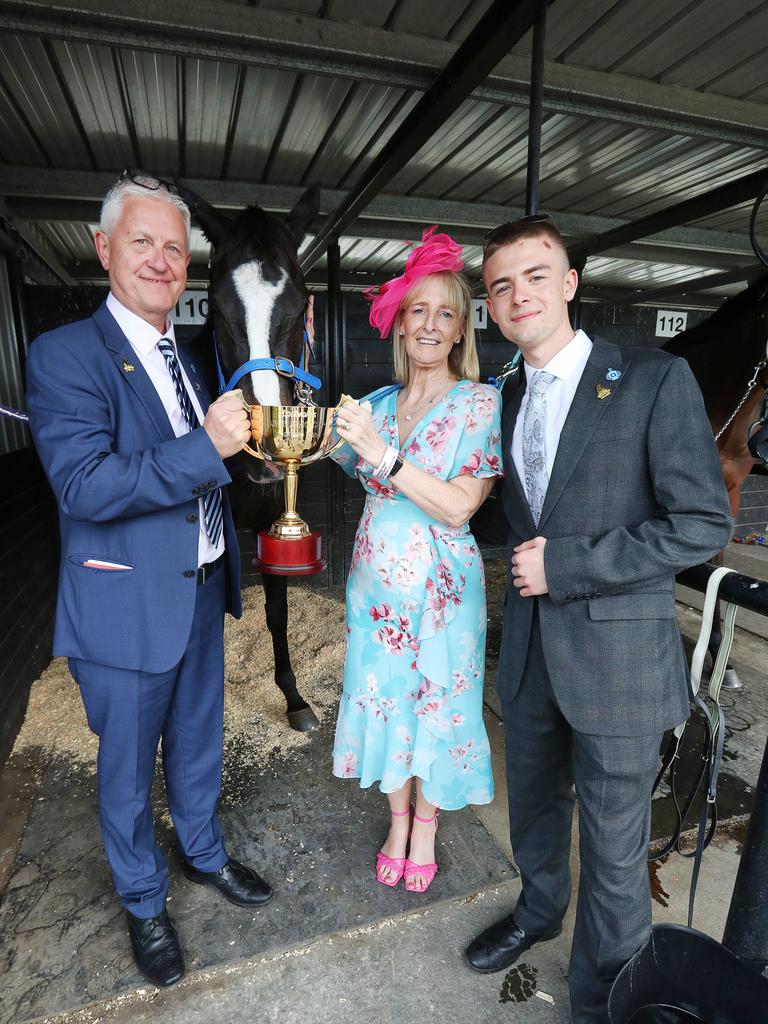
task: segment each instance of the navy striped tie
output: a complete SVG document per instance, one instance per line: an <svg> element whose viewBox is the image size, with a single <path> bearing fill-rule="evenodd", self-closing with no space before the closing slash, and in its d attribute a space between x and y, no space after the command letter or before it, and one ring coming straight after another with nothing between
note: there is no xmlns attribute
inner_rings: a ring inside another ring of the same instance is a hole
<svg viewBox="0 0 768 1024"><path fill-rule="evenodd" d="M162 338L158 343L158 347L165 359L175 389L178 402L190 431L197 428L199 424L188 392L184 384L179 363L173 343L170 339ZM223 519L221 489L217 488L205 494L203 499L205 531L212 545L217 546L222 533Z"/></svg>

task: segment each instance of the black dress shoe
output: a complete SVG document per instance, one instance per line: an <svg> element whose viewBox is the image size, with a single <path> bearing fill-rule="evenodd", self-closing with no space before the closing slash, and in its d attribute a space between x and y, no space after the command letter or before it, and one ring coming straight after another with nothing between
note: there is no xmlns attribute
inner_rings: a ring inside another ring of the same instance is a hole
<svg viewBox="0 0 768 1024"><path fill-rule="evenodd" d="M468 947L465 953L465 959L471 968L480 973L493 973L509 967L517 960L519 956L537 942L552 939L561 934L561 927L547 934L528 934L516 924L512 914L491 926L479 935Z"/></svg>
<svg viewBox="0 0 768 1024"><path fill-rule="evenodd" d="M153 984L158 987L168 987L180 981L185 976L185 965L177 933L173 923L165 910L157 916L146 919L139 918L126 911L131 942L136 963L142 974Z"/></svg>
<svg viewBox="0 0 768 1024"><path fill-rule="evenodd" d="M274 892L269 884L250 868L231 858L217 872L201 872L184 861L183 868L186 877L195 883L214 886L231 902L239 906L254 907L266 905L273 898Z"/></svg>

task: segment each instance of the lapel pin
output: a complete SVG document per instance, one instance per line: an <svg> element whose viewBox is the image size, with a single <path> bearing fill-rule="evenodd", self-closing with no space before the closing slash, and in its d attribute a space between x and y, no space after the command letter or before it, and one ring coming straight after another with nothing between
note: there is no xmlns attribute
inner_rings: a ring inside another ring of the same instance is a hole
<svg viewBox="0 0 768 1024"><path fill-rule="evenodd" d="M600 401L604 399L611 395L611 389L600 384L596 384L596 391L597 397Z"/></svg>
<svg viewBox="0 0 768 1024"><path fill-rule="evenodd" d="M124 372L128 373L136 371L134 365L124 360L122 364L122 368Z"/></svg>
<svg viewBox="0 0 768 1024"><path fill-rule="evenodd" d="M198 392L202 392L202 388L200 384L201 383L195 382L194 386L196 391Z"/></svg>
<svg viewBox="0 0 768 1024"><path fill-rule="evenodd" d="M609 368L606 373L605 378L608 381L614 382L620 379L622 375L621 371L613 368Z"/></svg>

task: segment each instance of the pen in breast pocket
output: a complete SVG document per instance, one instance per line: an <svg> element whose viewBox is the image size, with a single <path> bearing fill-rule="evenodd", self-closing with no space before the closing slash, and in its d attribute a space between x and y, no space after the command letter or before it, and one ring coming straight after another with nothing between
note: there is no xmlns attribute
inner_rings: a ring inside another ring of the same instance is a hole
<svg viewBox="0 0 768 1024"><path fill-rule="evenodd" d="M86 567L110 571L114 571L129 570L133 568L132 566L104 560L91 558L83 562L83 566Z"/></svg>

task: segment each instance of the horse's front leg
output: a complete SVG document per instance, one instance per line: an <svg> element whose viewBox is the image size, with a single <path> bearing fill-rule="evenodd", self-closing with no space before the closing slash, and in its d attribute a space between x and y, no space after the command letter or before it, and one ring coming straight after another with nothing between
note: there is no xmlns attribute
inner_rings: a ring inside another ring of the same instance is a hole
<svg viewBox="0 0 768 1024"><path fill-rule="evenodd" d="M272 638L275 668L275 682L286 698L288 722L292 728L298 731L309 731L319 725L317 716L298 691L295 676L291 665L288 640L288 622L287 579L283 576L263 574L262 579L265 595L266 622Z"/></svg>

